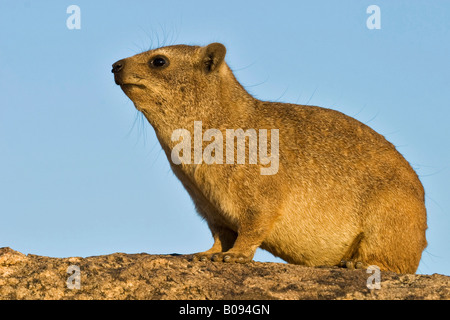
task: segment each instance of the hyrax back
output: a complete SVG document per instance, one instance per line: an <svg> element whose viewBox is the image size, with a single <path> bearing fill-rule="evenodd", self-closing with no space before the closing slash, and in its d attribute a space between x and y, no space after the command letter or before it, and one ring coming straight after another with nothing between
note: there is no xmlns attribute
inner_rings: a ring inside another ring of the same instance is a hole
<svg viewBox="0 0 450 320"><path fill-rule="evenodd" d="M206 220L214 238L212 249L194 255L195 259L231 262L251 262L256 249L260 247L289 262L311 266L344 264L348 267L355 266L376 265L382 269L405 273L415 273L426 244L426 213L423 188L416 174L408 163L385 138L358 121L339 112L319 107L260 101L252 97L238 82L224 60L226 50L222 44L214 43L204 47L180 45L158 48L116 62L113 66L115 81L152 125L175 174L180 180L192 198L199 214ZM258 148L265 144L267 153L274 162L265 161L260 151L255 159L250 140L254 138L250 133L257 133ZM227 131L242 129L247 138L226 140ZM236 160L244 142L245 162ZM210 161L201 158L210 150ZM272 172L261 174L270 164ZM230 161L227 156L230 151L234 158ZM173 157L176 149L179 156Z"/></svg>

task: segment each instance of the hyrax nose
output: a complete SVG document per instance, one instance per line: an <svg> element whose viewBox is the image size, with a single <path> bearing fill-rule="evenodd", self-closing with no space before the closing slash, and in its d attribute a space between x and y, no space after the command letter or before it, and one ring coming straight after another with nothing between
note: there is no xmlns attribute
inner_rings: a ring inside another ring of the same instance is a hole
<svg viewBox="0 0 450 320"><path fill-rule="evenodd" d="M112 69L111 71L112 73L116 73L120 72L123 68L125 64L125 61L124 60L120 60L116 62L112 65Z"/></svg>

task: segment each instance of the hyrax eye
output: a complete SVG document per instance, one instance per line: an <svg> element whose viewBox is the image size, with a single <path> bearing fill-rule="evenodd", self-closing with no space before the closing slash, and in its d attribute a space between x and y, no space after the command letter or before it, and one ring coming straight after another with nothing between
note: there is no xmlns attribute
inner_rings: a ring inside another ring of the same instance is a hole
<svg viewBox="0 0 450 320"><path fill-rule="evenodd" d="M154 68L159 68L166 67L168 64L168 59L162 56L156 56L150 60L150 66Z"/></svg>

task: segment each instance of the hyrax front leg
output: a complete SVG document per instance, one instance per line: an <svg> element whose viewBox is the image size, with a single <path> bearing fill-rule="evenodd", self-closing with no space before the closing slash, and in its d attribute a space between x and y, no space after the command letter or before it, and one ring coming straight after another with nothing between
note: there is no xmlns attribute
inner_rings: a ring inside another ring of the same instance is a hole
<svg viewBox="0 0 450 320"><path fill-rule="evenodd" d="M257 249L265 239L271 230L276 217L257 216L256 217L252 217L246 221L243 221L239 227L237 237L232 248L227 251L214 254L211 259L216 262L231 262L246 263L252 261L254 255Z"/></svg>
<svg viewBox="0 0 450 320"><path fill-rule="evenodd" d="M213 255L219 253L227 251L232 248L237 238L237 234L233 231L225 227L214 225L209 224L209 226L213 236L214 242L213 246L209 250L194 254L192 261L207 261L211 260Z"/></svg>

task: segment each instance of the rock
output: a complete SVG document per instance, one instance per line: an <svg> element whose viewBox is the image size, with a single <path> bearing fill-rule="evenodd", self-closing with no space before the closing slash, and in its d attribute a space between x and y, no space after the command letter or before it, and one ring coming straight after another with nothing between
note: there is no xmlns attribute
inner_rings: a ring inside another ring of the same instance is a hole
<svg viewBox="0 0 450 320"><path fill-rule="evenodd" d="M373 275L365 270L350 270L333 267L315 268L289 264L253 262L249 264L228 264L208 262L191 262L188 255L160 255L115 253L110 255L87 257L55 258L33 255L26 255L8 248L0 248L0 299L80 299L84 300L99 299L158 299L171 300L264 299L281 299L285 300L312 299L450 299L450 277L438 274L430 275L400 274L389 272L380 272L381 288L369 290L366 281ZM76 280L79 275L80 287L76 288ZM71 272L67 273L69 266L75 266Z"/></svg>

